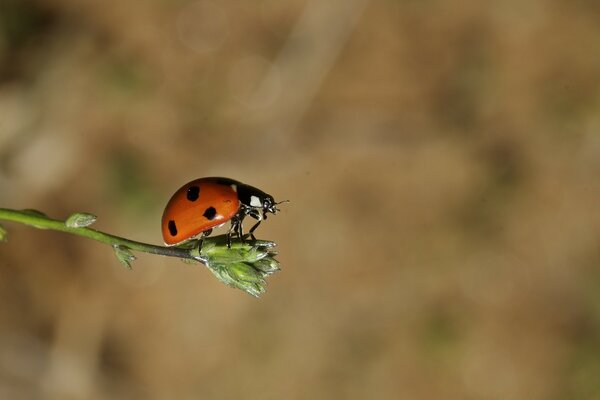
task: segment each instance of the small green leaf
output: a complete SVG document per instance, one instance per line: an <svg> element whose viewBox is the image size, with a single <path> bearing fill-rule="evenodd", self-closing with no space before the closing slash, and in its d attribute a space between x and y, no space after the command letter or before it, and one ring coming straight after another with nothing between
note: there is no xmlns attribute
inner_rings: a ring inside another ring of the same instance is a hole
<svg viewBox="0 0 600 400"><path fill-rule="evenodd" d="M98 219L95 215L88 213L78 212L73 214L66 220L65 225L71 228L80 228L89 226L94 223Z"/></svg>
<svg viewBox="0 0 600 400"><path fill-rule="evenodd" d="M33 216L43 217L47 217L48 216L44 213L38 210L32 209L23 209L22 212Z"/></svg>
<svg viewBox="0 0 600 400"><path fill-rule="evenodd" d="M0 242L6 242L8 239L8 233L6 229L1 225L0 226Z"/></svg>
<svg viewBox="0 0 600 400"><path fill-rule="evenodd" d="M128 270L132 270L131 264L136 258L129 248L121 245L113 245L114 252L117 258Z"/></svg>
<svg viewBox="0 0 600 400"><path fill-rule="evenodd" d="M48 218L46 214L38 210L32 209L24 209L20 211L23 212L21 213L35 217L46 219ZM42 225L32 224L35 228L44 230L48 229L47 227Z"/></svg>

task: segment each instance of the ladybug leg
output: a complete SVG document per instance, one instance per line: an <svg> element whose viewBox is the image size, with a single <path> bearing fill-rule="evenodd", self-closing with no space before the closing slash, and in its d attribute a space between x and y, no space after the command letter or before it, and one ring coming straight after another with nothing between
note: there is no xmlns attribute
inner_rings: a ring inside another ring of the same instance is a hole
<svg viewBox="0 0 600 400"><path fill-rule="evenodd" d="M237 214L231 221L231 226L227 234L227 240L228 248L231 248L231 237L235 235L243 242L243 233L242 222L245 214Z"/></svg>
<svg viewBox="0 0 600 400"><path fill-rule="evenodd" d="M258 213L252 213L254 214L249 214L253 217L258 220L258 221L248 232L250 236L253 241L256 241L256 238L253 233L256 228L260 225L263 219L266 220L267 218L267 216L264 212L262 215Z"/></svg>
<svg viewBox="0 0 600 400"><path fill-rule="evenodd" d="M203 239L208 236L212 233L212 229L208 229L208 230L202 232L199 239L198 243L198 247L200 251L202 249Z"/></svg>
<svg viewBox="0 0 600 400"><path fill-rule="evenodd" d="M240 219L238 224L237 231L237 235L242 243L244 243L243 232L242 220Z"/></svg>
<svg viewBox="0 0 600 400"><path fill-rule="evenodd" d="M255 229L259 226L262 221L263 220L259 220L249 231L249 234L252 240L255 241L256 241L256 238L253 233Z"/></svg>
<svg viewBox="0 0 600 400"><path fill-rule="evenodd" d="M231 222L231 226L227 234L227 246L230 250L231 246L231 237L233 233L237 233L238 227L240 224L240 222L238 218L233 218Z"/></svg>
<svg viewBox="0 0 600 400"><path fill-rule="evenodd" d="M246 215L251 215L251 209L248 207L242 204L239 211L235 218L235 226L232 225L231 231L235 231L236 234L242 243L244 243L243 224L243 220Z"/></svg>

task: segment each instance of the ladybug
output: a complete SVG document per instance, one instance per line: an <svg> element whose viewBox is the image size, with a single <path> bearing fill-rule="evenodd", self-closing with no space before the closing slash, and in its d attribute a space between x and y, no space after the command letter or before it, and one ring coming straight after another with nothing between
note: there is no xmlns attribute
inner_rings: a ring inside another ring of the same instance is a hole
<svg viewBox="0 0 600 400"><path fill-rule="evenodd" d="M279 211L276 207L277 204L272 196L254 187L229 178L217 177L207 177L194 180L184 185L176 191L167 204L162 217L162 233L165 245L170 246L176 246L199 236L201 247L202 239L211 234L213 228L218 227L231 220L231 226L227 234L228 247L231 247L231 237L233 233L243 241L242 220L249 215L258 221L248 232L252 240L256 240L253 233L263 220L267 220L267 214Z"/></svg>

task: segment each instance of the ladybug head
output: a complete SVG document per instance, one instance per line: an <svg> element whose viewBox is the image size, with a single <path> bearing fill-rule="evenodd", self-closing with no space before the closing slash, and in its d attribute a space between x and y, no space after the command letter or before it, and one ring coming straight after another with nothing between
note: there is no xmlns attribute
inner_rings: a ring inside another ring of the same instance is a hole
<svg viewBox="0 0 600 400"><path fill-rule="evenodd" d="M262 204L262 208L264 213L271 213L276 214L276 212L280 211L276 206L280 204L289 202L289 200L279 201L281 202L275 202L274 198L272 196L268 195L263 199Z"/></svg>
<svg viewBox="0 0 600 400"><path fill-rule="evenodd" d="M275 206L277 205L276 204L273 197L269 195L267 195L261 199L262 207L263 212L266 213L270 213L268 212L275 214L278 210Z"/></svg>

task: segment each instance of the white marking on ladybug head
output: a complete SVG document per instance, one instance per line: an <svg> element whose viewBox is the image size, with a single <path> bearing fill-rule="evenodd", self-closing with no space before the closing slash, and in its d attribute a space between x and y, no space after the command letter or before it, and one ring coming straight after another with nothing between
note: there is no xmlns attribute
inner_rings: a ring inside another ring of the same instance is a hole
<svg viewBox="0 0 600 400"><path fill-rule="evenodd" d="M262 203L260 199L256 196L251 196L250 201L250 206L260 208L258 207L262 207Z"/></svg>

